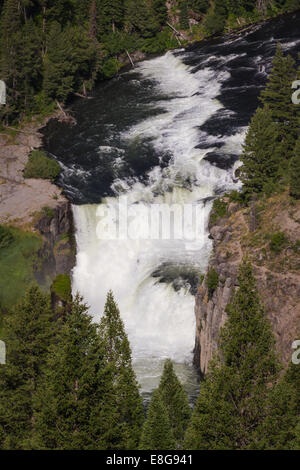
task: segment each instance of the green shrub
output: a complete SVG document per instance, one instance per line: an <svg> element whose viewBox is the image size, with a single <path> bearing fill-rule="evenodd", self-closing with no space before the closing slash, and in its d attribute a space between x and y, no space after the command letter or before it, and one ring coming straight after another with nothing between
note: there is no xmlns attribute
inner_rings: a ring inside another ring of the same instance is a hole
<svg viewBox="0 0 300 470"><path fill-rule="evenodd" d="M288 240L284 232L279 232L277 233L276 233L271 236L270 245L269 244L271 251L273 251L275 253L281 253L281 252L287 244L288 242Z"/></svg>
<svg viewBox="0 0 300 470"><path fill-rule="evenodd" d="M118 72L120 68L120 64L117 59L113 58L108 58L104 63L102 67L102 72L105 78L111 78L115 76Z"/></svg>
<svg viewBox="0 0 300 470"><path fill-rule="evenodd" d="M230 202L243 204L244 202L243 194L240 192L236 190L232 190L228 195L229 199Z"/></svg>
<svg viewBox="0 0 300 470"><path fill-rule="evenodd" d="M23 173L25 178L34 178L49 179L53 182L59 175L61 170L59 164L54 160L48 157L43 151L39 150L35 150L31 152Z"/></svg>
<svg viewBox="0 0 300 470"><path fill-rule="evenodd" d="M145 39L141 47L141 50L146 53L151 53L155 54L158 53L162 53L167 50L175 48L179 45L173 35L167 30L163 30L153 37Z"/></svg>
<svg viewBox="0 0 300 470"><path fill-rule="evenodd" d="M209 297L210 299L217 288L218 288L219 284L219 275L214 268L212 268L208 270L208 271L206 279L206 285L208 289Z"/></svg>
<svg viewBox="0 0 300 470"><path fill-rule="evenodd" d="M210 34L222 33L224 30L226 22L226 18L223 16L217 13L213 12L214 13L209 14L206 19L205 22L205 27L207 34L212 35Z"/></svg>
<svg viewBox="0 0 300 470"><path fill-rule="evenodd" d="M55 278L51 287L51 292L56 294L59 298L65 301L69 301L71 297L71 281L70 276L61 274L62 275L59 275Z"/></svg>
<svg viewBox="0 0 300 470"><path fill-rule="evenodd" d="M221 199L217 199L215 200L214 201L213 206L210 218L210 223L213 224L220 218L222 218L226 216L227 212L227 204L223 201Z"/></svg>
<svg viewBox="0 0 300 470"><path fill-rule="evenodd" d="M8 247L14 240L14 237L12 233L8 227L1 225L0 226L0 249Z"/></svg>
<svg viewBox="0 0 300 470"><path fill-rule="evenodd" d="M50 219L52 219L54 216L54 209L51 208L47 206L44 206L42 209L42 214L49 218Z"/></svg>
<svg viewBox="0 0 300 470"><path fill-rule="evenodd" d="M295 244L294 244L292 248L295 253L300 254L300 240L297 240Z"/></svg>

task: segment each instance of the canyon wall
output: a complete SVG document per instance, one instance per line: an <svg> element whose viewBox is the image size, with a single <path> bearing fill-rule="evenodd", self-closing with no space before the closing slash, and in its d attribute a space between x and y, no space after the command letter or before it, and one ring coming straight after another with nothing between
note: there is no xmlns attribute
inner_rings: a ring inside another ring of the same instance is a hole
<svg viewBox="0 0 300 470"><path fill-rule="evenodd" d="M268 200L253 203L251 208L244 208L236 203L230 203L225 199L227 206L225 217L219 217L210 227L210 234L214 244L213 252L209 266L209 271L213 269L218 273L219 281L213 295L209 295L206 279L198 289L196 296L195 312L197 329L194 356L194 362L202 374L206 374L209 361L218 347L219 330L225 323L227 315L225 309L238 285L237 276L239 266L243 258L247 257L252 264L254 274L257 280L257 287L267 315L272 324L278 351L281 358L286 364L291 358L293 341L300 338L300 202L291 204L287 195L279 195ZM284 234L278 238L283 240L277 246L278 233Z"/></svg>
<svg viewBox="0 0 300 470"><path fill-rule="evenodd" d="M55 208L50 210L39 218L35 225L35 229L42 235L44 242L39 254L41 258L42 262L35 273L37 280L40 284L47 284L48 279L53 280L59 274L70 274L76 260L76 244L74 236L74 231L73 216L70 203L66 201L58 204Z"/></svg>

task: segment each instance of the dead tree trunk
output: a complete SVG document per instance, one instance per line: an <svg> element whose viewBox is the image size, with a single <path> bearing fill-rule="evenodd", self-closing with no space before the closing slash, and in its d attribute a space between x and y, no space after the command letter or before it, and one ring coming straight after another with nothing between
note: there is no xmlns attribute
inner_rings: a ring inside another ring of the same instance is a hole
<svg viewBox="0 0 300 470"><path fill-rule="evenodd" d="M135 68L134 63L128 51L126 49L126 53L130 61L133 68Z"/></svg>

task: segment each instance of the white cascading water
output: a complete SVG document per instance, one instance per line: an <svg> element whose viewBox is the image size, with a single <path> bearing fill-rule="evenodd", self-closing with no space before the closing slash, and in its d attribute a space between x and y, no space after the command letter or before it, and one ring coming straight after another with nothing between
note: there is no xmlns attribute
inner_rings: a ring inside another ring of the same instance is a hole
<svg viewBox="0 0 300 470"><path fill-rule="evenodd" d="M234 189L232 171L221 170L204 161L203 157L215 147L203 150L196 148L200 139L210 143L210 137L199 130L200 126L223 106L216 100L223 81L228 78L228 72L220 72L207 68L194 73L170 52L162 57L143 62L136 69L145 78L154 80L159 91L170 98L152 105L165 109L162 114L145 120L132 128L123 135L124 140L150 138L157 153L169 151L173 157L167 168L155 167L150 173L147 185L137 182L133 185L126 180L114 182L114 189L121 197L107 198L99 205L73 206L77 235L77 263L73 275L73 289L83 295L97 322L102 314L108 290L112 290L118 303L131 343L136 371L144 391L149 391L156 384L161 368L161 361L168 357L179 363L191 363L195 337L194 298L185 285L176 292L171 284L159 282L152 275L163 263L193 264L200 272L205 272L211 249L211 242L208 237L207 224L212 203L204 200L214 196L216 188ZM111 222L109 231L114 229L116 207L125 212L127 205L137 208L133 222L133 230L136 235L143 232L144 223L143 212L138 209L154 204L195 204L202 215L200 225L188 230L195 230L194 237L180 240L110 239L109 233L102 237L106 229L103 217ZM242 133L228 138L226 144L228 152L239 153L243 137ZM192 182L189 186L183 187L186 181ZM122 154L118 160L122 165Z"/></svg>

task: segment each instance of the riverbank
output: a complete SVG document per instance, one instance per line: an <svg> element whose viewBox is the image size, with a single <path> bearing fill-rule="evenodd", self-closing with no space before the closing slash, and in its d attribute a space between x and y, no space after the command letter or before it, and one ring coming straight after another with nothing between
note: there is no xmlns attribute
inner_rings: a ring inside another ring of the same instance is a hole
<svg viewBox="0 0 300 470"><path fill-rule="evenodd" d="M0 260L1 265L0 298L0 308L4 311L9 308L21 297L31 281L37 281L45 290L49 288L54 278L59 274L70 274L75 262L75 247L72 211L70 203L55 184L48 180L42 179L24 179L23 172L31 151L41 148L43 135L39 132L51 118L59 118L59 113L55 114L40 121L34 120L18 129L8 129L0 134L0 226L9 233L10 243L1 245Z"/></svg>

